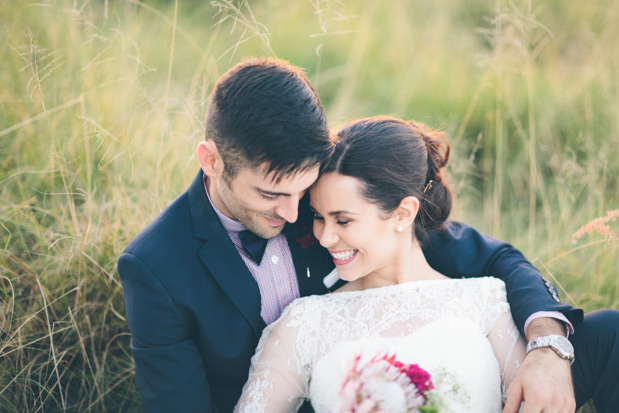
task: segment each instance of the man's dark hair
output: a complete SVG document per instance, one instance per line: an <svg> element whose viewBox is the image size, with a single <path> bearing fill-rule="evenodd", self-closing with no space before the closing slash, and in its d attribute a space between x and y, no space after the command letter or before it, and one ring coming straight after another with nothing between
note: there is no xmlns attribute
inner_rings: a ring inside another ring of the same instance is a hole
<svg viewBox="0 0 619 413"><path fill-rule="evenodd" d="M282 60L270 58L256 58L237 64L219 79L210 97L206 125L206 138L214 141L224 161L224 176L232 179L241 168L247 166L255 168L265 164L267 173L274 173L274 179L279 180L284 176L306 170L323 163L329 156L333 147L329 139L329 131L323 109L318 97L302 70Z"/></svg>

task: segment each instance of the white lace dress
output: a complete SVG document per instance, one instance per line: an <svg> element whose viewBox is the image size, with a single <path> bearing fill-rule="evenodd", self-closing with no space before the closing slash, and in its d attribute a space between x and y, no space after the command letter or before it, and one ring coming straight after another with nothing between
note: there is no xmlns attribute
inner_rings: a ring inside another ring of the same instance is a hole
<svg viewBox="0 0 619 413"><path fill-rule="evenodd" d="M337 397L354 358L358 355L368 357L387 352L401 362L417 364L431 374L435 385L447 405L446 412L501 412L505 392L525 354L525 344L512 320L503 281L494 278L481 278L419 281L362 291L343 292L301 298L290 304L279 319L265 329L253 358L249 377L235 411L244 412L295 412L309 398L316 412L329 412ZM459 385L457 393L448 382Z"/></svg>

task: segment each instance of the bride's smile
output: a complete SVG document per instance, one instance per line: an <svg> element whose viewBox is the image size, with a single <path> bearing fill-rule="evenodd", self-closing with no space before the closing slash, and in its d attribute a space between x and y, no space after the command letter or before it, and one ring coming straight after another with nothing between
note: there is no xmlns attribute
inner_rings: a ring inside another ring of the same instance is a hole
<svg viewBox="0 0 619 413"><path fill-rule="evenodd" d="M330 250L329 251L333 258L336 266L340 266L345 265L352 262L359 250L338 251L334 251Z"/></svg>

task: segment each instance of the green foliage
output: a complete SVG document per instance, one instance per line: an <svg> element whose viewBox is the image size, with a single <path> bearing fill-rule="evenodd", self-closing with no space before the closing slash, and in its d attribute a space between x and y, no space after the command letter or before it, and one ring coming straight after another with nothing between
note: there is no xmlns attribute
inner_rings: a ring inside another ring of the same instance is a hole
<svg viewBox="0 0 619 413"><path fill-rule="evenodd" d="M392 2L340 0L170 1L125 1L45 0L37 2L0 2L0 197L0 411L134 411L141 405L134 383L122 290L114 262L129 240L188 184L198 169L193 152L202 135L208 93L219 76L244 56L275 55L305 68L322 99L332 125L360 116L392 114L446 129L452 144L451 178L459 200L454 216L519 247L561 290L564 300L589 310L619 306L618 220L607 221L609 230L602 236L593 225L585 236L573 241L571 235L591 220L619 207L619 24L619 5L616 1L564 2L449 0L438 2L411 0Z"/></svg>

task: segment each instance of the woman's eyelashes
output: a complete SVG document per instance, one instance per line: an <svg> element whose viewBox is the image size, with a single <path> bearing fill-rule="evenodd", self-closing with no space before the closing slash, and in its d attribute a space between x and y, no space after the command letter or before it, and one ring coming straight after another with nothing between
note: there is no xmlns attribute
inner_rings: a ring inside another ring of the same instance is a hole
<svg viewBox="0 0 619 413"><path fill-rule="evenodd" d="M344 226L350 223L352 221L351 220L346 218L336 217L336 224L341 225L339 226ZM315 212L314 211L313 218L315 221L324 222L324 217L321 216Z"/></svg>

